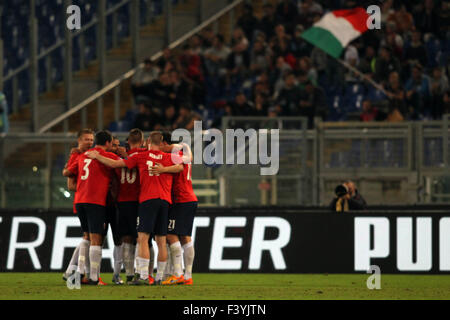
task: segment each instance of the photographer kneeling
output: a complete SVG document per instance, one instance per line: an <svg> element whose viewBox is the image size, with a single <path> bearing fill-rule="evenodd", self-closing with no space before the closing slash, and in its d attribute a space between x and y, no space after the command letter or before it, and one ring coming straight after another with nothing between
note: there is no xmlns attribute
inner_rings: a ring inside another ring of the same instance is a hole
<svg viewBox="0 0 450 320"><path fill-rule="evenodd" d="M358 199L355 199L355 192L354 185L351 181L350 181L336 187L335 191L336 197L332 201L330 205L330 209L337 212L345 212L351 210L364 210L366 206L364 199L358 194ZM353 189L348 187L349 182L353 184ZM359 200L362 199L362 201Z"/></svg>

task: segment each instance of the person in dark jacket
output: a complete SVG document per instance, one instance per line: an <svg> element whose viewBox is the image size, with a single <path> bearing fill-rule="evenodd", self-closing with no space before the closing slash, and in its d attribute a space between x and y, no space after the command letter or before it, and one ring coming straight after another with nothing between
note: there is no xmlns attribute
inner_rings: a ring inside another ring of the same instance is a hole
<svg viewBox="0 0 450 320"><path fill-rule="evenodd" d="M344 185L347 186L351 199L355 201L360 204L363 208L364 209L366 209L367 205L366 201L365 200L360 194L357 189L353 181L349 180L348 180L346 181L345 181Z"/></svg>
<svg viewBox="0 0 450 320"><path fill-rule="evenodd" d="M332 211L339 212L345 212L355 210L362 210L366 209L366 203L362 196L359 194L354 186L354 183L350 181L346 181L345 183L336 187L335 192L336 196L331 202L329 207Z"/></svg>

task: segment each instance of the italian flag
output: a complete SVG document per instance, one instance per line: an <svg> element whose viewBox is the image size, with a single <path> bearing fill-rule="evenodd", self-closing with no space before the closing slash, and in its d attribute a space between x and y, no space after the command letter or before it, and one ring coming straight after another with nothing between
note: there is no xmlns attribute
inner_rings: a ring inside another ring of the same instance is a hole
<svg viewBox="0 0 450 320"><path fill-rule="evenodd" d="M337 59L341 54L344 48L352 41L368 30L367 23L369 16L364 8L353 8L355 9L341 10L337 10L326 14L316 23L302 34L303 38Z"/></svg>

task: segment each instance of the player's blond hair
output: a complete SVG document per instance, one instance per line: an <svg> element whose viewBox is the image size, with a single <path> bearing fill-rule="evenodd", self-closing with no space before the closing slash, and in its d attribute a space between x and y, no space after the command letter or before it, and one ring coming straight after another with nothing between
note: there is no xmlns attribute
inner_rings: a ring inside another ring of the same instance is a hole
<svg viewBox="0 0 450 320"><path fill-rule="evenodd" d="M162 142L163 140L163 136L161 132L159 131L154 131L150 133L149 139L151 144L159 146Z"/></svg>

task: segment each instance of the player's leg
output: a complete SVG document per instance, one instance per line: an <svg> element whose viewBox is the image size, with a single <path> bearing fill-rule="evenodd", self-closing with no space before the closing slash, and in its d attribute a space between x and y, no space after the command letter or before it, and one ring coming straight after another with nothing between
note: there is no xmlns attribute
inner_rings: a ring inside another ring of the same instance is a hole
<svg viewBox="0 0 450 320"><path fill-rule="evenodd" d="M153 277L155 261L155 251L152 243L153 235L150 235L148 243L149 245L150 256L149 267L149 283L152 284L154 283L154 277Z"/></svg>
<svg viewBox="0 0 450 320"><path fill-rule="evenodd" d="M163 280L164 272L166 266L167 260L167 253L166 236L164 235L156 235L155 238L158 247L157 266L157 271L155 279L155 284L161 284Z"/></svg>
<svg viewBox="0 0 450 320"><path fill-rule="evenodd" d="M172 260L170 252L170 248L166 238L166 249L168 254L167 255L167 259L166 264L163 275L163 280L167 280L173 273Z"/></svg>
<svg viewBox="0 0 450 320"><path fill-rule="evenodd" d="M185 268L184 278L185 280L184 284L191 285L193 284L192 275L192 270L195 254L195 252L191 236L192 234L193 223L197 208L198 204L197 202L192 202L183 204L183 222L181 226L183 229L179 231L179 236L180 240L183 250L183 257Z"/></svg>
<svg viewBox="0 0 450 320"><path fill-rule="evenodd" d="M148 242L150 234L153 230L154 223L158 212L159 206L159 202L152 200L144 202L139 205L139 210L138 237L138 254L136 260L136 267L139 278L135 280L134 284L138 285L143 284L149 285L148 272L150 256L149 247Z"/></svg>
<svg viewBox="0 0 450 320"><path fill-rule="evenodd" d="M195 252L192 240L190 236L180 236L180 241L182 245L183 251L183 257L185 268L184 279L185 277L185 283L183 284L192 284L192 271L193 263L195 255Z"/></svg>
<svg viewBox="0 0 450 320"><path fill-rule="evenodd" d="M150 256L149 251L148 245L148 241L150 234L146 232L138 232L138 240L139 248L138 255L136 259L136 268L139 275L139 279L136 279L140 282L135 284L148 284L148 272Z"/></svg>
<svg viewBox="0 0 450 320"><path fill-rule="evenodd" d="M122 241L118 226L118 215L117 210L115 206L108 206L107 209L107 220L110 226L111 226L111 230L113 235L114 247L113 252L114 264L113 277L112 281L114 284L121 285L123 284L123 280L121 279L120 274L123 262L123 252Z"/></svg>
<svg viewBox="0 0 450 320"><path fill-rule="evenodd" d="M138 202L124 202L122 203L118 203L118 225L119 233L121 237L123 249L123 258L125 270L127 278L127 283L132 281L134 276L135 245L135 239L137 238L137 234L136 230L137 226Z"/></svg>
<svg viewBox="0 0 450 320"><path fill-rule="evenodd" d="M155 224L155 240L157 244L158 248L157 267L157 273L155 279L155 284L157 285L162 284L163 277L165 268L167 263L167 245L166 240L168 221L168 213L169 203L164 200L158 200L160 203L160 207Z"/></svg>
<svg viewBox="0 0 450 320"><path fill-rule="evenodd" d="M97 284L99 281L99 276L101 264L102 256L103 235L105 231L106 213L106 208L103 206L91 204L86 205L87 211L87 215L89 227L89 236L91 242L89 252L90 265L90 269L89 284Z"/></svg>
<svg viewBox="0 0 450 320"><path fill-rule="evenodd" d="M175 204L170 207L169 213L169 218L168 231L167 238L169 246L169 251L173 267L172 275L176 278L176 283L180 283L185 279L181 276L183 275L181 261L182 263L182 250L178 235L178 234L182 228L183 223L182 208L181 204Z"/></svg>
<svg viewBox="0 0 450 320"><path fill-rule="evenodd" d="M86 204L77 204L76 207L77 207L78 217L80 220L81 227L83 232L83 239L80 244L80 248L78 256L77 271L80 275L86 274L86 261L89 254L90 241L89 234L89 226L87 217Z"/></svg>

